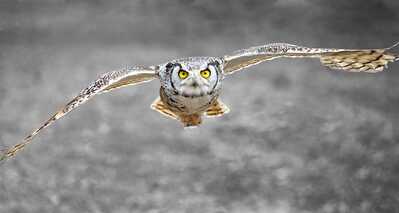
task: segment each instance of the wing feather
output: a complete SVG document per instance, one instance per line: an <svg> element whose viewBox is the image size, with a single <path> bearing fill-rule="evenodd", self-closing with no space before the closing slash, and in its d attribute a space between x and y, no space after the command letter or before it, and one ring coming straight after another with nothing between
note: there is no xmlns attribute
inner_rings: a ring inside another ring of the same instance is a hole
<svg viewBox="0 0 399 213"><path fill-rule="evenodd" d="M331 68L354 72L378 72L383 70L389 62L397 61L399 58L398 54L391 53L388 51L399 45L399 42L389 48L377 49L345 49L323 48L312 48L283 43L276 43L253 47L234 52L230 55L224 55L224 71L226 74L230 74L234 72L257 64L266 61L282 57L295 58L319 58L322 64Z"/></svg>
<svg viewBox="0 0 399 213"><path fill-rule="evenodd" d="M97 79L84 89L74 98L59 110L38 128L26 137L24 139L22 142L8 149L4 150L2 154L0 154L0 161L8 158L14 156L18 152L22 150L26 145L30 143L35 136L44 129L51 125L57 120L64 116L93 97L94 95L103 93L108 92L115 89L148 81L155 79L157 76L157 67L133 67L120 70L112 71L104 74Z"/></svg>

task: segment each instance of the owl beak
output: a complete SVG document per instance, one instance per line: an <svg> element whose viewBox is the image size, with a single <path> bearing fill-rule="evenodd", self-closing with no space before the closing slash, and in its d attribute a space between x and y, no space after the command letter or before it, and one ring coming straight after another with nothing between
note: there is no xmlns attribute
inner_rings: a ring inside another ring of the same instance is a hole
<svg viewBox="0 0 399 213"><path fill-rule="evenodd" d="M190 78L189 80L188 78L187 85L194 88L196 88L200 86L200 85L197 80L193 79L195 78Z"/></svg>
<svg viewBox="0 0 399 213"><path fill-rule="evenodd" d="M198 82L195 80L192 81L190 86L194 87L195 88L199 86Z"/></svg>

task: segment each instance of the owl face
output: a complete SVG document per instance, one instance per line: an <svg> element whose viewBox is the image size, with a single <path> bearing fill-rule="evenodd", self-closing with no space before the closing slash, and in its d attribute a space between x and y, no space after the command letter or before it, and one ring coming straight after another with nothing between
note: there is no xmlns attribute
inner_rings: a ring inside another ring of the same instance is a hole
<svg viewBox="0 0 399 213"><path fill-rule="evenodd" d="M220 84L223 77L220 59L209 57L197 57L193 58L190 58L173 61L163 65L163 69L160 73L161 81L165 89L169 90L173 94L191 98L199 97L212 94L220 88Z"/></svg>

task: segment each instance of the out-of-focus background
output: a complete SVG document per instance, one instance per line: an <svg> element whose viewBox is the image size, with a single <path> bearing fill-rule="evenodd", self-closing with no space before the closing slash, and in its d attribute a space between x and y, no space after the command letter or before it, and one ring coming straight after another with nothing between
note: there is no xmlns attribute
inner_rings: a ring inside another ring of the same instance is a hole
<svg viewBox="0 0 399 213"><path fill-rule="evenodd" d="M178 122L162 116L148 107L158 95L159 82L155 81L135 87L126 88L95 98L49 128L21 153L0 166L0 213L33 212L37 213L99 212L188 212L192 213L253 212L289 213L312 212L390 213L399 212L399 63L393 64L384 72L376 74L338 72L322 67L317 60L282 59L256 66L225 79L222 100L232 109L228 115L214 119L206 119L200 128L184 130ZM16 143L102 73L131 65L153 65L179 57L207 55L216 56L240 49L271 42L287 42L311 47L370 48L388 47L399 40L399 2L394 0L261 0L255 1L243 0L221 1L202 0L158 1L153 0L119 1L95 0L86 1L66 0L1 0L0 5L0 146L7 147Z"/></svg>

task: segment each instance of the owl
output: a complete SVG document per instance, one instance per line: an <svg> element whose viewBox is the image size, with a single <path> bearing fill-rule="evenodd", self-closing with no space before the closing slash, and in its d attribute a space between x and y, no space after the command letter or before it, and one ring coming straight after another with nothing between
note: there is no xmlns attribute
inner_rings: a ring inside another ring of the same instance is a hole
<svg viewBox="0 0 399 213"><path fill-rule="evenodd" d="M159 97L152 103L151 108L166 116L180 121L185 128L201 125L203 116L214 117L223 115L229 112L229 108L218 99L221 92L223 79L229 75L259 63L279 58L319 58L322 64L330 68L352 72L365 72L374 73L382 71L388 63L399 60L399 55L391 52L392 48L399 45L399 42L389 48L373 49L343 49L321 48L312 48L283 43L274 43L241 50L219 57L191 57L174 60L154 66L135 66L103 74L52 116L37 129L30 134L20 143L3 151L0 160L4 160L14 155L32 141L33 137L59 119L97 95L109 92L122 87L135 85L156 79L160 81Z"/></svg>

